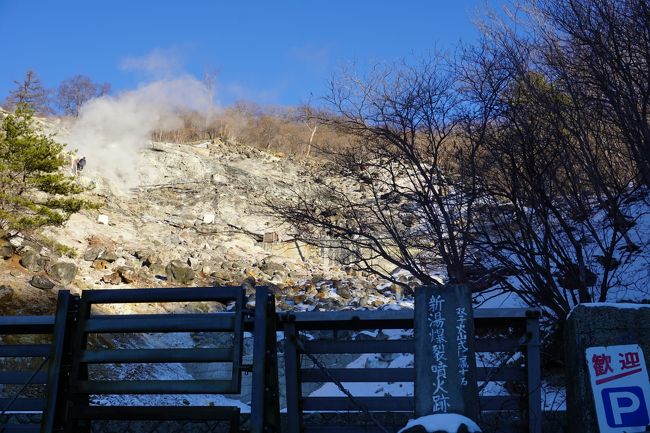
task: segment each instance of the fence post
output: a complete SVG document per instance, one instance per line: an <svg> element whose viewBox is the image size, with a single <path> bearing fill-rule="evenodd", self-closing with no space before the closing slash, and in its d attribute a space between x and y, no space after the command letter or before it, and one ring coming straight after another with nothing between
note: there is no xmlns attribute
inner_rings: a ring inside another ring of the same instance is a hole
<svg viewBox="0 0 650 433"><path fill-rule="evenodd" d="M49 367L46 394L46 402L41 422L41 432L50 433L62 426L65 407L65 400L71 361L69 343L69 338L72 324L74 320L75 308L78 297L71 297L69 290L60 290L58 294L54 325L52 336L52 344L49 357Z"/></svg>
<svg viewBox="0 0 650 433"><path fill-rule="evenodd" d="M78 308L76 324L71 340L72 366L70 374L68 378L68 387L74 380L74 376L78 380L88 380L88 365L80 362L81 355L87 346L87 333L78 325L84 322L89 318L91 311L91 304L82 298L78 301ZM69 396L66 400L72 399L74 401L66 401L65 418L64 424L66 433L90 433L90 422L86 421L80 422L70 416L70 408L72 404L80 406L89 406L89 395L77 394L73 396Z"/></svg>
<svg viewBox="0 0 650 433"><path fill-rule="evenodd" d="M276 336L277 320L275 312L275 296L267 287L257 287L256 292L254 327L254 343L253 370L251 428L251 433L274 432L280 432L279 391L277 356L277 341Z"/></svg>
<svg viewBox="0 0 650 433"><path fill-rule="evenodd" d="M302 416L300 404L301 386L299 377L300 363L300 357L296 343L297 333L295 325L290 319L284 323L285 343L285 351L284 355L286 376L286 391L287 421L288 433L301 433L301 422Z"/></svg>
<svg viewBox="0 0 650 433"><path fill-rule="evenodd" d="M528 342L526 348L526 360L528 383L527 389L528 391L528 419L529 433L542 433L541 382L541 363L540 352L539 311L535 310L528 310L526 313L526 334L528 338Z"/></svg>

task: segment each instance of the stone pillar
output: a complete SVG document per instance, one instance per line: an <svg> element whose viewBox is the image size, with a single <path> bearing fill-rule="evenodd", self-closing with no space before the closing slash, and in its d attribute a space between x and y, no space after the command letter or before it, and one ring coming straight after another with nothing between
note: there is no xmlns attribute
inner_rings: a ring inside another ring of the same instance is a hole
<svg viewBox="0 0 650 433"><path fill-rule="evenodd" d="M574 308L567 320L565 331L565 359L567 371L567 411L568 431L575 433L591 433L598 432L598 423L595 411L595 405L592 393L585 351L587 347L609 346L631 344L639 344L645 353L646 364L650 359L650 305L645 306L637 304L581 304Z"/></svg>
<svg viewBox="0 0 650 433"><path fill-rule="evenodd" d="M437 286L424 286L416 289L415 298L415 368L416 372L415 389L415 418L438 413L458 413L477 421L479 414L478 394L476 379L476 363L474 351L474 327L470 287L463 285L448 285L443 287Z"/></svg>

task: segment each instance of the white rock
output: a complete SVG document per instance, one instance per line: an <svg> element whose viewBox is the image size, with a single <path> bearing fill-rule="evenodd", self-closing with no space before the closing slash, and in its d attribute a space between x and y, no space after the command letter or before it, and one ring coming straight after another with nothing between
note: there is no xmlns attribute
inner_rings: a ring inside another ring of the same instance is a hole
<svg viewBox="0 0 650 433"><path fill-rule="evenodd" d="M203 214L203 223L206 224L210 224L214 223L215 219L215 214L213 213Z"/></svg>
<svg viewBox="0 0 650 433"><path fill-rule="evenodd" d="M194 257L190 257L189 259L188 257L187 264L194 270L198 270L200 267L201 265L200 260Z"/></svg>
<svg viewBox="0 0 650 433"><path fill-rule="evenodd" d="M97 218L97 222L101 224L108 225L109 223L109 218L108 216L103 214L99 214Z"/></svg>
<svg viewBox="0 0 650 433"><path fill-rule="evenodd" d="M228 179L224 176L220 174L216 173L213 173L211 177L211 183L214 185L224 185L228 184Z"/></svg>
<svg viewBox="0 0 650 433"><path fill-rule="evenodd" d="M14 247L16 248L21 246L23 243L24 239L21 235L18 235L14 236L9 239L9 243Z"/></svg>

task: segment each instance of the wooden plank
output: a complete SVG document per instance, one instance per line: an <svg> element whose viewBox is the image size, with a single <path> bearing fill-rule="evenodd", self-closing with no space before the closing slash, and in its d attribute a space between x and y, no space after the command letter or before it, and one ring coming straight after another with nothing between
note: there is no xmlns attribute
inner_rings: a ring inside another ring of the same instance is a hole
<svg viewBox="0 0 650 433"><path fill-rule="evenodd" d="M61 425L64 421L65 416L64 411L66 404L65 400L68 382L67 372L62 371L63 364L70 365L72 360L72 352L69 344L74 323L73 311L78 303L78 296L72 296L68 290L60 290L58 294L52 345L49 359L48 380L46 391L46 405L41 420L42 432L53 432L56 426Z"/></svg>
<svg viewBox="0 0 650 433"><path fill-rule="evenodd" d="M40 433L41 429L40 424L7 424L2 427L2 433Z"/></svg>
<svg viewBox="0 0 650 433"><path fill-rule="evenodd" d="M415 370L412 368L336 368L327 370L330 376L339 381L344 382L413 382L415 379ZM300 373L302 382L331 382L331 380L322 370L315 368L309 369L301 369Z"/></svg>
<svg viewBox="0 0 650 433"><path fill-rule="evenodd" d="M413 329L414 310L364 310L362 311L347 311L305 312L291 313L280 316L283 322L290 321L294 322L297 329L311 329L315 330L334 329ZM523 324L527 317L539 317L539 310L528 308L480 308L473 311L477 329L496 323L504 327L513 322Z"/></svg>
<svg viewBox="0 0 650 433"><path fill-rule="evenodd" d="M277 323L275 309L275 295L266 287L257 287L255 295L255 334L253 352L253 374L251 390L251 404L250 429L251 433L279 432L281 428L280 409L280 398L277 351Z"/></svg>
<svg viewBox="0 0 650 433"><path fill-rule="evenodd" d="M300 405L301 390L300 373L300 356L298 352L297 341L297 333L293 321L285 324L284 358L285 360L285 380L287 415L287 433L300 433L301 429L302 409Z"/></svg>
<svg viewBox="0 0 650 433"><path fill-rule="evenodd" d="M293 321L298 330L305 329L315 330L334 329L411 329L413 326L413 310L364 310L362 311L348 311L304 312L292 313L287 315L287 319Z"/></svg>
<svg viewBox="0 0 650 433"><path fill-rule="evenodd" d="M113 350L94 350L96 351L84 350L80 355L80 361L84 363L94 364L105 363L156 363L179 362L232 362L234 352L232 348L208 348L186 349L168 348L170 349L135 349Z"/></svg>
<svg viewBox="0 0 650 433"><path fill-rule="evenodd" d="M529 337L529 341L526 347L526 365L528 374L527 393L527 413L529 433L542 433L542 421L541 378L541 363L540 342L539 317L532 317L527 320L526 327L526 333Z"/></svg>
<svg viewBox="0 0 650 433"><path fill-rule="evenodd" d="M526 371L524 368L518 367L502 366L504 367L497 367L493 368L489 367L481 367L477 368L477 381L518 381L522 382L526 381L528 376Z"/></svg>
<svg viewBox="0 0 650 433"><path fill-rule="evenodd" d="M48 334L52 333L54 322L54 316L0 316L0 334L10 334L14 335L21 334Z"/></svg>
<svg viewBox="0 0 650 433"><path fill-rule="evenodd" d="M94 419L107 420L177 420L199 421L220 420L230 420L234 415L238 415L240 411L239 407L229 406L191 407L185 406L114 406L89 406L87 407L73 407L71 411L71 417L75 419L85 419L90 420Z"/></svg>
<svg viewBox="0 0 650 433"><path fill-rule="evenodd" d="M160 314L138 315L100 315L92 316L85 321L84 332L89 333L110 333L161 332L233 332L235 325L235 313L215 313L213 314L184 314L178 315Z"/></svg>
<svg viewBox="0 0 650 433"><path fill-rule="evenodd" d="M0 357L48 357L51 349L51 344L19 344L17 345L0 345Z"/></svg>
<svg viewBox="0 0 650 433"><path fill-rule="evenodd" d="M305 341L304 344L308 352L313 354L338 353L414 353L414 339L394 340L358 340L348 341L324 340L319 340ZM513 338L501 338L481 339L477 338L475 341L476 352L512 352L520 349L523 350L523 346L519 339Z"/></svg>
<svg viewBox="0 0 650 433"><path fill-rule="evenodd" d="M474 310L474 318L479 320L488 319L500 319L506 322L512 319L525 319L531 316L539 317L539 310L532 308L478 308Z"/></svg>
<svg viewBox="0 0 650 433"><path fill-rule="evenodd" d="M475 352L505 352L522 351L526 343L517 338L487 338L477 337L475 340Z"/></svg>
<svg viewBox="0 0 650 433"><path fill-rule="evenodd" d="M413 382L415 379L415 370L412 368L336 368L327 370L330 375L335 379L342 382ZM525 381L528 377L525 369L517 367L509 367L491 368L479 367L477 370L477 381L483 381L487 380L494 381ZM331 379L323 372L320 369L314 368L300 370L302 382L331 382Z"/></svg>
<svg viewBox="0 0 650 433"><path fill-rule="evenodd" d="M347 341L325 340L320 340L304 341L305 348L308 353L317 354L331 353L344 354L348 353L352 354L371 353L413 353L415 347L413 339L405 340L361 340Z"/></svg>
<svg viewBox="0 0 650 433"><path fill-rule="evenodd" d="M6 408L8 412L15 411L32 411L39 412L44 410L45 404L45 399L37 398L18 398L14 400L13 398L0 398L0 410L4 410ZM9 403L13 401L13 403L8 407Z"/></svg>
<svg viewBox="0 0 650 433"><path fill-rule="evenodd" d="M21 385L29 383L30 384L46 384L48 377L47 371L44 372L42 368L40 372L35 373L31 371L6 371L0 372L0 384L10 384Z"/></svg>
<svg viewBox="0 0 650 433"><path fill-rule="evenodd" d="M120 289L98 290L89 290L83 292L83 298L88 302L92 304L125 303L174 302L197 302L210 301L225 302L235 300L237 294L243 290L242 287L203 287L181 288L147 289Z"/></svg>
<svg viewBox="0 0 650 433"><path fill-rule="evenodd" d="M99 380L95 381L79 381L73 387L73 391L86 394L218 394L223 393L228 394L238 392L234 389L230 380L132 380L126 381L118 380L112 381L108 380Z"/></svg>
<svg viewBox="0 0 650 433"><path fill-rule="evenodd" d="M405 412L413 412L415 405L413 397L355 397L355 400L365 408L370 411ZM305 411L359 411L359 408L346 397L306 397L302 399L302 409Z"/></svg>
<svg viewBox="0 0 650 433"><path fill-rule="evenodd" d="M518 396L479 396L481 411L519 411L525 407L525 402Z"/></svg>
<svg viewBox="0 0 650 433"><path fill-rule="evenodd" d="M347 425L345 426L308 426L303 429L303 433L343 433L341 432L350 433L384 433L387 431L374 425L360 426L353 426Z"/></svg>
<svg viewBox="0 0 650 433"><path fill-rule="evenodd" d="M244 291L240 286L234 291L235 305L234 313L216 313L221 315L228 314L234 314L233 319L233 325L232 329L233 335L233 347L234 351L232 361L232 378L231 380L234 391L231 392L237 393L241 393L241 367L244 347L243 346L244 342L243 333L243 325Z"/></svg>

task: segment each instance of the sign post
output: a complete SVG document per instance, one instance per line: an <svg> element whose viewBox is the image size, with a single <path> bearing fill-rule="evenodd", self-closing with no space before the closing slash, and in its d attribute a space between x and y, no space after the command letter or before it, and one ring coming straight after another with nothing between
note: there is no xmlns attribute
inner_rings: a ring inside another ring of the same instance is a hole
<svg viewBox="0 0 650 433"><path fill-rule="evenodd" d="M592 347L586 349L586 357L600 433L621 433L644 432L650 423L650 385L643 352L640 346L636 344L627 345Z"/></svg>
<svg viewBox="0 0 650 433"><path fill-rule="evenodd" d="M479 414L478 395L476 377L476 364L474 348L474 327L470 287L463 285L449 285L444 287L436 286L425 286L417 288L415 294L415 368L416 372L415 391L415 414L416 418L428 415L442 413L456 413L477 421Z"/></svg>

